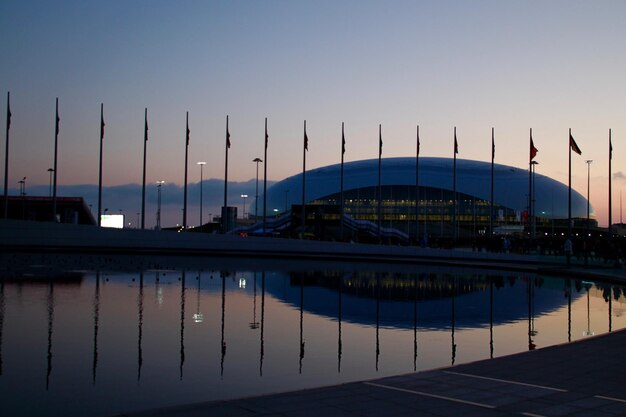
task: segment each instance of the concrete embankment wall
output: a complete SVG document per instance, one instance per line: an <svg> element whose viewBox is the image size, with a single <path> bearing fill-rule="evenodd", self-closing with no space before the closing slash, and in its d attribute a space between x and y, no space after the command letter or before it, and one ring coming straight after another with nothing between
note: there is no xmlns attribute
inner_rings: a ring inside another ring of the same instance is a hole
<svg viewBox="0 0 626 417"><path fill-rule="evenodd" d="M0 220L0 246L4 251L79 252L93 252L153 254L232 256L319 259L336 259L379 262L427 263L464 265L499 265L527 270L535 270L539 264L546 265L547 260L533 256L522 256L510 254L480 253L464 250L451 250L395 246L362 244L273 238L191 233L180 233L168 231L99 228L94 226L8 220Z"/></svg>

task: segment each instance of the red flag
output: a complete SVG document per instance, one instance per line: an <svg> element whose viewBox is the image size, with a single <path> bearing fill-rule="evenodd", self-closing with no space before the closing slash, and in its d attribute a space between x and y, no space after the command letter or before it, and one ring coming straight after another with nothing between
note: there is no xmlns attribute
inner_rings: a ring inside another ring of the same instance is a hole
<svg viewBox="0 0 626 417"><path fill-rule="evenodd" d="M572 135L570 134L569 136L570 148L576 153L580 155L582 154L582 152L576 143Z"/></svg>
<svg viewBox="0 0 626 417"><path fill-rule="evenodd" d="M538 150L534 145L532 137L530 139L530 161L532 161L534 159L538 152Z"/></svg>

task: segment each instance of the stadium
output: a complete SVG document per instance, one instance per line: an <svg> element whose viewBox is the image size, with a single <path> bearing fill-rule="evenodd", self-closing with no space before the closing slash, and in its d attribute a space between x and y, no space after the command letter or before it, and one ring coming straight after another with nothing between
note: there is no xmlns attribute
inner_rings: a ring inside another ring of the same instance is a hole
<svg viewBox="0 0 626 417"><path fill-rule="evenodd" d="M381 159L381 214L380 225L383 234L414 240L429 237L449 238L455 236L462 238L482 236L489 233L491 206L491 162L456 159L456 199L453 184L453 158L419 157L418 184L416 188L416 160L413 156ZM493 234L523 234L560 235L567 232L568 206L568 186L543 175L507 165L494 164ZM349 236L369 230L371 236L378 232L378 159L348 162L344 164L344 227ZM341 165L337 164L309 170L305 174L306 232L321 238L336 236L341 216ZM273 185L267 192L267 213L282 217L290 217L289 226L292 230L302 224L302 173L287 178ZM572 217L576 228L587 226L587 199L572 189ZM529 202L529 189L531 178L533 185L532 197ZM416 220L416 197L419 209ZM598 225L593 219L593 228Z"/></svg>

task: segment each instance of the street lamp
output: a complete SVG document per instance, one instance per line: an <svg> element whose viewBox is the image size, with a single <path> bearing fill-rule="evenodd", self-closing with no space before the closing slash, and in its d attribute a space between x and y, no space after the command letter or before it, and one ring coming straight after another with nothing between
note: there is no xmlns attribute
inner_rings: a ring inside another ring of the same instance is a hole
<svg viewBox="0 0 626 417"><path fill-rule="evenodd" d="M246 194L241 194L241 198L243 199L242 214L242 218L245 219L245 204L246 198L249 196Z"/></svg>
<svg viewBox="0 0 626 417"><path fill-rule="evenodd" d="M158 196L157 204L156 225L156 229L159 230L161 229L161 188L165 181L157 181L156 184L157 184Z"/></svg>
<svg viewBox="0 0 626 417"><path fill-rule="evenodd" d="M263 162L261 158L256 157L252 162L256 162L256 184L255 205L255 222L258 218L258 180L259 170L258 172L259 167L259 163Z"/></svg>
<svg viewBox="0 0 626 417"><path fill-rule="evenodd" d="M52 197L52 177L54 170L53 168L48 168L47 170L49 173L49 196Z"/></svg>
<svg viewBox="0 0 626 417"><path fill-rule="evenodd" d="M202 227L203 223L203 215L202 217L203 211L203 166L206 165L206 162L202 161L196 163L200 166L200 219L200 227Z"/></svg>

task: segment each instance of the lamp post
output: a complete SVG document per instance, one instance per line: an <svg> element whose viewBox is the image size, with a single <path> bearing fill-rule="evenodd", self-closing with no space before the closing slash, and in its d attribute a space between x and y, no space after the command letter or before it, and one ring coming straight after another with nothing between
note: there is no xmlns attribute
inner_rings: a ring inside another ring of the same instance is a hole
<svg viewBox="0 0 626 417"><path fill-rule="evenodd" d="M258 182L259 170L258 172L259 166L258 168L259 164L260 163L264 161L258 157L251 161L256 163L256 183L255 204L255 222L258 218Z"/></svg>
<svg viewBox="0 0 626 417"><path fill-rule="evenodd" d="M588 246L589 238L589 232L590 210L590 166L593 160L585 160L588 168L587 189L587 211L586 222L585 245L585 265L589 264L588 263L588 254L589 250Z"/></svg>
<svg viewBox="0 0 626 417"><path fill-rule="evenodd" d="M242 219L245 219L245 204L246 198L249 196L246 194L241 194L241 198L243 199L242 214Z"/></svg>
<svg viewBox="0 0 626 417"><path fill-rule="evenodd" d="M50 177L49 184L49 197L52 197L52 177L54 170L53 168L48 168L47 170L49 173L49 179Z"/></svg>
<svg viewBox="0 0 626 417"><path fill-rule="evenodd" d="M206 165L206 162L202 161L196 163L200 166L200 227L202 227L203 223L203 166Z"/></svg>
<svg viewBox="0 0 626 417"><path fill-rule="evenodd" d="M156 181L158 193L157 205L156 224L156 229L159 230L161 229L161 188L165 181Z"/></svg>

